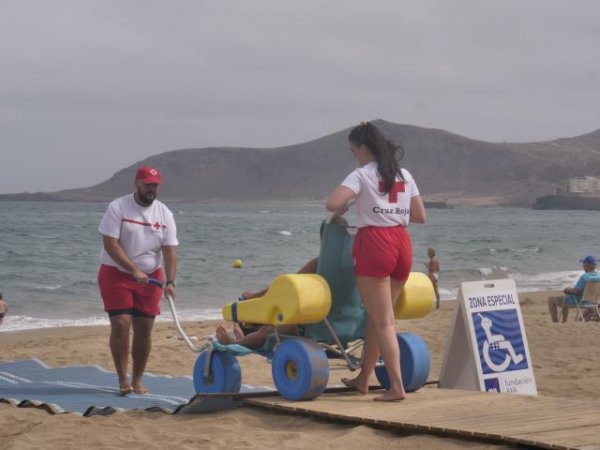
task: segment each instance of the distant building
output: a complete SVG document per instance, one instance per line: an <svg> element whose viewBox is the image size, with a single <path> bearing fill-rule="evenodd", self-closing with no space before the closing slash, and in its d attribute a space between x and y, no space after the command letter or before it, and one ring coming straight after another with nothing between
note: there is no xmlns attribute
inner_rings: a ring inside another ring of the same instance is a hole
<svg viewBox="0 0 600 450"><path fill-rule="evenodd" d="M576 177L565 180L562 184L557 187L557 194L562 195L587 196L600 196L600 178L588 176L583 177Z"/></svg>

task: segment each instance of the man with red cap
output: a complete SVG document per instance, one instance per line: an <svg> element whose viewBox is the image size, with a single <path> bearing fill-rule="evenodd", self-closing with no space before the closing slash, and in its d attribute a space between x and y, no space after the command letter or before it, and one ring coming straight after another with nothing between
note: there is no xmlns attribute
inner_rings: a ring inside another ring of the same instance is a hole
<svg viewBox="0 0 600 450"><path fill-rule="evenodd" d="M135 192L115 200L109 204L98 229L103 239L103 247L100 258L101 264L98 275L98 283L105 310L109 315L111 327L110 347L118 377L121 395L133 393L143 394L147 392L142 379L151 349L151 334L155 317L160 313L159 305L162 295L162 288L149 283L149 278L155 278L165 283L165 295L175 296L175 279L177 263L176 250L178 243L175 223L172 212L157 198L159 186L162 182L160 171L147 165L137 169L135 180ZM131 348L133 365L131 383L127 376L128 357L130 348L129 337L131 329L133 333ZM164 260L164 273L162 266Z"/></svg>

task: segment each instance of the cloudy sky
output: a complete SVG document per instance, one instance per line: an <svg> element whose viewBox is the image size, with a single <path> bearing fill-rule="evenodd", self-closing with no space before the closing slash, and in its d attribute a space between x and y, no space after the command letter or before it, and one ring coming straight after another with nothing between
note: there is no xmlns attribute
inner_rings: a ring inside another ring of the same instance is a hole
<svg viewBox="0 0 600 450"><path fill-rule="evenodd" d="M87 186L102 181L118 170L148 156L173 149L212 146L274 147L307 141L345 128L365 119L383 118L389 121L444 129L473 138L496 141L544 140L586 133L600 128L600 1L492 0L288 0L52 0L0 0L0 193L51 190Z"/></svg>

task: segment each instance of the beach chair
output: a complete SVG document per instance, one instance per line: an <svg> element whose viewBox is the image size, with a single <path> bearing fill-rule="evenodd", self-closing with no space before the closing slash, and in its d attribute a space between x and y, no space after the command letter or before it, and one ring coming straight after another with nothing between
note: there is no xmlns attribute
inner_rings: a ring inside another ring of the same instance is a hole
<svg viewBox="0 0 600 450"><path fill-rule="evenodd" d="M576 309L576 313L575 320L584 322L593 317L600 319L600 278L591 278L586 283L581 298L581 300L577 301L575 296L569 296L576 300L565 304L569 309ZM562 321L562 307L559 311L558 321Z"/></svg>
<svg viewBox="0 0 600 450"><path fill-rule="evenodd" d="M600 278L591 278L586 282L582 296L581 301L574 304L577 310L576 320L587 321L591 317L600 318L600 312L598 304L600 300Z"/></svg>
<svg viewBox="0 0 600 450"><path fill-rule="evenodd" d="M329 376L329 359L336 358L344 360L350 370L360 369L367 318L357 289L351 253L354 231L353 227L333 223L329 220L324 224L317 274L281 275L274 280L264 297L231 303L223 307L223 318L233 321L275 325L298 324L301 336L282 335L275 331L262 348L253 350L236 345L224 345L214 342L212 348L200 354L194 369L194 385L197 392L237 392L241 384L241 374L236 357L251 353L258 353L271 361L273 381L282 397L292 400L306 400L315 398L325 390ZM410 333L399 333L398 337L401 353L402 377L407 391L416 391L427 381L430 367L430 356L425 342L417 335ZM422 318L433 310L436 295L428 277L421 273L412 273L402 294L395 304L396 319ZM376 366L376 377L385 389L390 387L385 365L381 362Z"/></svg>

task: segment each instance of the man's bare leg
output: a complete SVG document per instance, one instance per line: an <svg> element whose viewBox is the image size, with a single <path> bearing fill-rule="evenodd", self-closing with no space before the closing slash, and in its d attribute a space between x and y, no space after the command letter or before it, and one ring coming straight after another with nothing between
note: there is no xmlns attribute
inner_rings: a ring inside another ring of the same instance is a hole
<svg viewBox="0 0 600 450"><path fill-rule="evenodd" d="M123 314L110 317L111 329L109 344L115 367L118 376L120 393L122 395L126 395L133 392L133 388L128 379L127 372L129 353L129 338L132 321L132 316L127 314Z"/></svg>
<svg viewBox="0 0 600 450"><path fill-rule="evenodd" d="M558 323L558 307L563 304L564 298L563 296L550 296L547 301L548 305L548 309L551 317L552 322Z"/></svg>
<svg viewBox="0 0 600 450"><path fill-rule="evenodd" d="M133 317L132 321L133 331L132 354L133 363L132 378L132 383L133 391L138 394L144 394L148 392L142 382L142 378L145 371L151 348L151 335L154 322L154 318L148 317Z"/></svg>
<svg viewBox="0 0 600 450"><path fill-rule="evenodd" d="M569 308L567 304L564 304L562 307L562 323L566 323L568 318L569 312Z"/></svg>

